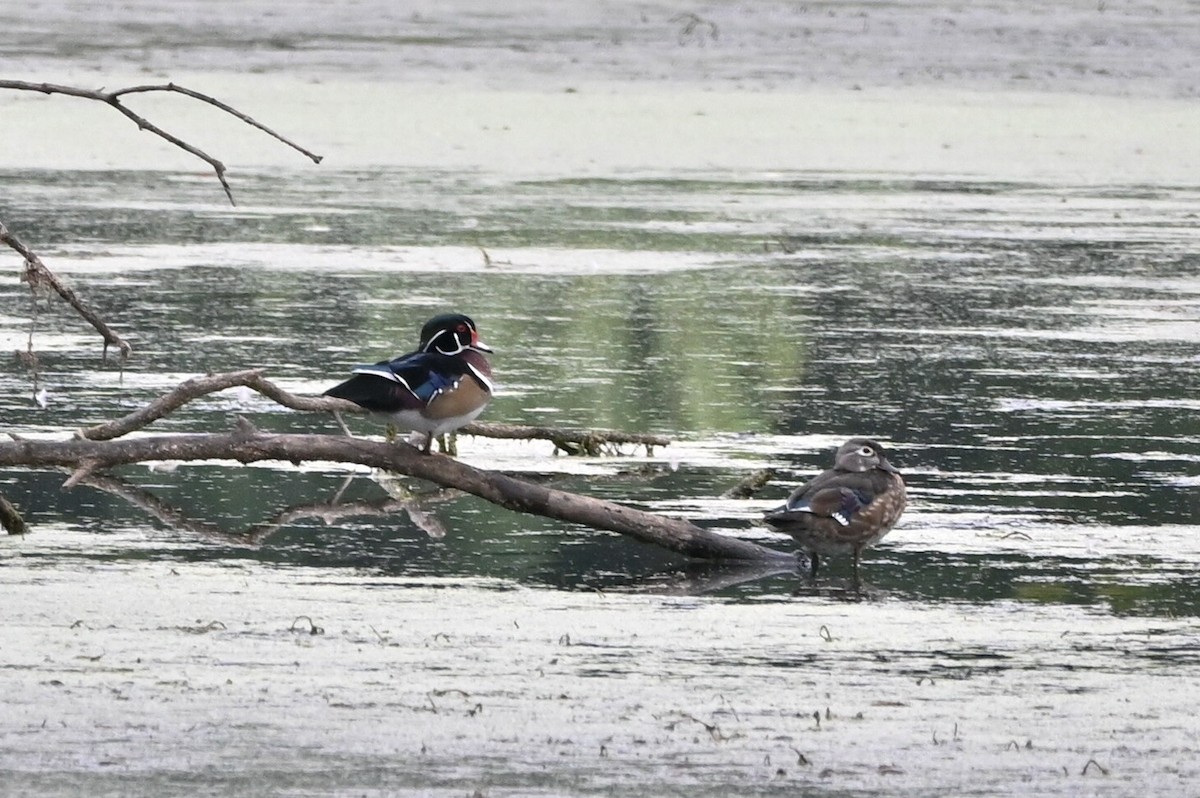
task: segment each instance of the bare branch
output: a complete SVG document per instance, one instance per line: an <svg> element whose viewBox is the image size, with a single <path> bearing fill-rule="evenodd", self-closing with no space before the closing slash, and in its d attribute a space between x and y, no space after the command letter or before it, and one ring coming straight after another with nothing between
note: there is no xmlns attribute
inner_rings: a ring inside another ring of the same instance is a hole
<svg viewBox="0 0 1200 798"><path fill-rule="evenodd" d="M296 395L286 391L263 377L261 370L244 370L189 379L149 404L121 418L77 431L76 437L91 440L111 440L142 428L172 412L187 403L208 394L235 387L247 387L285 407L303 412L366 413L364 409L349 401L328 397L309 397ZM600 444L635 444L649 447L670 445L670 439L660 436L646 435L609 430L579 430L476 422L461 429L460 433L503 439L544 439L552 441L561 449L564 442L577 442L580 448L598 448Z"/></svg>
<svg viewBox="0 0 1200 798"><path fill-rule="evenodd" d="M236 204L226 175L226 167L222 162L181 138L161 128L123 104L120 99L126 95L156 92L177 93L211 105L260 130L309 158L315 163L321 163L322 157L298 145L244 113L211 96L173 83L127 87L113 91L93 90L56 84L9 80L0 80L0 89L37 92L44 94L58 94L97 101L110 106L135 123L139 129L150 132L167 142L210 165L231 204ZM133 349L127 342L110 329L102 319L68 287L63 284L44 264L41 260L0 222L0 241L18 252L25 259L26 267L23 278L34 289L41 285L49 285L101 334L105 343L105 359L109 345L118 346L123 364Z"/></svg>
<svg viewBox="0 0 1200 798"><path fill-rule="evenodd" d="M668 446L672 440L663 436L648 434L630 433L613 430L580 430L535 426L475 422L460 429L459 433L504 439L544 439L552 441L557 448L571 454L599 455L606 447L623 444L645 445L649 451L655 446Z"/></svg>
<svg viewBox="0 0 1200 798"><path fill-rule="evenodd" d="M157 126L146 118L130 109L121 102L122 97L129 94L156 92L168 92L181 94L211 105L264 132L319 164L323 158L303 148L245 114L210 96L172 83L157 85L146 85L122 88L114 91L92 90L54 84L7 80L0 80L0 89L31 91L47 94L59 94L97 101L110 106L135 123L140 130L148 131L210 165L231 204L235 204L231 188L225 176L226 168L222 162L197 147Z"/></svg>
<svg viewBox="0 0 1200 798"><path fill-rule="evenodd" d="M322 397L304 397L294 395L263 379L261 370L246 370L193 378L185 381L171 391L138 410L119 419L77 431L75 437L93 440L111 440L142 428L172 412L187 403L205 395L239 386L249 387L286 407L302 411L334 411L363 412L359 406L345 400Z"/></svg>
<svg viewBox="0 0 1200 798"><path fill-rule="evenodd" d="M31 250L0 221L0 243L4 243L21 255L25 261L25 271L22 276L22 281L27 282L33 290L42 285L49 286L99 332L105 342L105 358L109 344L115 346L120 350L122 364L126 361L132 350L131 345L110 328L99 315L68 286L62 283L56 275L48 269L37 255Z"/></svg>

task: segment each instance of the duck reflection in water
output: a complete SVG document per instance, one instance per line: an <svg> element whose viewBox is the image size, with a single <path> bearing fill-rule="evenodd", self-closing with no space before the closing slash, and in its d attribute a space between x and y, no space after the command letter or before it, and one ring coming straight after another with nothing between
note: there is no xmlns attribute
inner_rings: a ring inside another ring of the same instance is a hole
<svg viewBox="0 0 1200 798"><path fill-rule="evenodd" d="M878 542L894 527L906 506L906 488L898 470L889 462L882 446L875 441L855 437L838 448L833 467L797 488L782 505L767 512L763 518L767 524L792 536L811 561L810 576L815 579L822 556L849 552L853 558L853 576L855 585L859 585L859 569L862 550Z"/></svg>

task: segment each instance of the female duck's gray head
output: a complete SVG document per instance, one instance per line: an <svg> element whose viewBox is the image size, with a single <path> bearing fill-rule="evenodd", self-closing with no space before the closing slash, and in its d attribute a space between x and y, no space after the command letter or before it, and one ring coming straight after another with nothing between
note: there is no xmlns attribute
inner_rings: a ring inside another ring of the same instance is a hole
<svg viewBox="0 0 1200 798"><path fill-rule="evenodd" d="M840 471L857 472L866 472L874 469L878 469L892 473L898 473L897 469L888 462L884 449L877 442L862 438L855 438L842 445L837 452L835 459L835 469Z"/></svg>

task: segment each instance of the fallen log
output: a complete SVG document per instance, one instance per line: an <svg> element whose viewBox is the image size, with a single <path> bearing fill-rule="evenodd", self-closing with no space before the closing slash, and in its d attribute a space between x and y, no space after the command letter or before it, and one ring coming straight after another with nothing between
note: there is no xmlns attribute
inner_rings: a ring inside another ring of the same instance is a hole
<svg viewBox="0 0 1200 798"><path fill-rule="evenodd" d="M497 472L477 468L450 457L424 454L407 444L393 444L344 436L312 434L265 434L243 421L233 433L161 435L130 439L94 441L81 438L59 441L21 439L0 443L0 466L51 467L74 469L63 486L68 489L99 472L117 466L152 461L234 460L243 463L269 460L290 462L323 461L358 464L419 478L466 492L508 509L614 532L691 557L712 560L749 561L794 561L794 555L706 530L685 520L650 513L624 505L546 487Z"/></svg>

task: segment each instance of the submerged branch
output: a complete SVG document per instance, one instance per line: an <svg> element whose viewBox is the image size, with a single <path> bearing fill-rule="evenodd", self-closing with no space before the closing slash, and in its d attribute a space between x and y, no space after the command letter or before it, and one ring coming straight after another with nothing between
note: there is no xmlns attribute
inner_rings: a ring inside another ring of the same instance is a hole
<svg viewBox="0 0 1200 798"><path fill-rule="evenodd" d="M631 444L645 446L651 455L655 446L666 446L672 443L670 439L660 435L630 433L613 430L582 430L536 426L475 422L460 429L459 433L506 439L543 439L552 441L557 449L572 455L599 456L609 449L621 444Z"/></svg>
<svg viewBox="0 0 1200 798"><path fill-rule="evenodd" d="M457 489L506 508L623 534L692 558L739 561L790 560L794 555L707 531L687 521L638 510L628 506L545 487L492 471L477 468L445 456L423 454L413 447L331 435L297 434L263 434L246 425L229 434L169 435L111 441L74 440L62 441L19 440L0 444L0 466L76 468L80 479L94 478L94 472L120 465L153 461L233 460L244 463L268 460L292 462L317 461L352 463L396 472Z"/></svg>
<svg viewBox="0 0 1200 798"><path fill-rule="evenodd" d="M28 533L28 528L24 520L15 506L11 504L3 494L0 494L0 527L7 531L8 534L21 535Z"/></svg>
<svg viewBox="0 0 1200 798"><path fill-rule="evenodd" d="M127 501L171 529L184 530L198 537L222 543L256 547L286 525L308 518L318 518L328 525L345 518L389 515L399 512L420 513L413 500L388 499L376 502L328 503L313 503L287 508L268 520L252 525L242 531L227 531L209 522L195 520L149 491L118 478L106 475L91 475L81 480L81 484L98 489Z"/></svg>
<svg viewBox="0 0 1200 798"><path fill-rule="evenodd" d="M743 478L735 485L720 495L722 499L749 499L775 478L775 471L769 468L756 471Z"/></svg>

